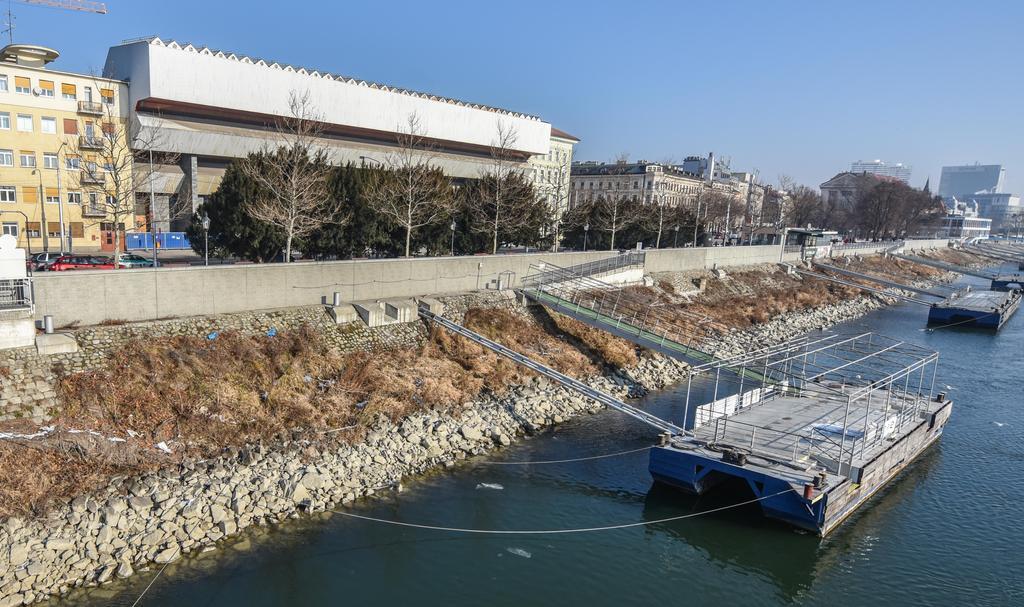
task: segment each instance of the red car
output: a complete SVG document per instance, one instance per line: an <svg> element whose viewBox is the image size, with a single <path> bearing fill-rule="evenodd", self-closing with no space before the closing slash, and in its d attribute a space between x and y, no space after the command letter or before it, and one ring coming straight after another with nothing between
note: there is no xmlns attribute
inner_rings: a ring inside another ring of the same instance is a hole
<svg viewBox="0 0 1024 607"><path fill-rule="evenodd" d="M52 271L87 270L91 270L114 269L112 258L80 255L67 255L58 258L49 268Z"/></svg>

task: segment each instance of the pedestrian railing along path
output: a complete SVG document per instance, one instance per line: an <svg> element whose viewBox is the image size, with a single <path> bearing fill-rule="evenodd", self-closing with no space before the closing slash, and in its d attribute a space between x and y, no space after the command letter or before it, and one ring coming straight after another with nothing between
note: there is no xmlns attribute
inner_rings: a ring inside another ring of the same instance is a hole
<svg viewBox="0 0 1024 607"><path fill-rule="evenodd" d="M683 428L638 408L623 402L582 382L535 361L526 356L508 348L454 322L433 313L421 306L419 310L420 316L428 322L432 322L453 333L460 335L542 375L604 405L637 419L663 432L667 432L673 435L680 435L684 433Z"/></svg>
<svg viewBox="0 0 1024 607"><path fill-rule="evenodd" d="M634 288L611 285L592 277L582 275L570 269L544 264L522 290L525 296L549 309L649 349L693 365L708 363L717 359L699 345L709 334L709 329L725 327L708 317L667 302L652 301L651 297ZM764 378L757 370L748 369L741 372L750 379L759 381Z"/></svg>
<svg viewBox="0 0 1024 607"><path fill-rule="evenodd" d="M13 279L0 279L0 310L9 310L30 309L32 306L31 288L32 290L30 279L26 278L17 278Z"/></svg>
<svg viewBox="0 0 1024 607"><path fill-rule="evenodd" d="M632 268L643 268L645 263L645 251L628 251L627 252L603 259L592 261L563 268L547 264L530 267L538 271L526 277L521 281L524 287L534 286L543 283L551 283L553 279L577 276L586 277L592 277L613 272L618 270L622 271Z"/></svg>

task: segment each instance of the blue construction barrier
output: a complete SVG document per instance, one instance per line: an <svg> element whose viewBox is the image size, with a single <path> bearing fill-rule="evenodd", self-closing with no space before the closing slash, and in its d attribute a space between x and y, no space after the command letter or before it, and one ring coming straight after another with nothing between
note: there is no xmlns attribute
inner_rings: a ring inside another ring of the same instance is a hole
<svg viewBox="0 0 1024 607"><path fill-rule="evenodd" d="M184 232L171 232L151 233L146 232L142 233L125 233L125 246L126 250L152 250L154 247L154 240L159 243L160 250L184 250L191 249L191 244Z"/></svg>

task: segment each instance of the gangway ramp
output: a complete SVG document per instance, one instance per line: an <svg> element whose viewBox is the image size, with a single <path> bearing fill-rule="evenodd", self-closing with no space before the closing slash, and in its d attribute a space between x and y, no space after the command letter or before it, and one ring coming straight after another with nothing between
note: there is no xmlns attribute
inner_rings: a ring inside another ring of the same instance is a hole
<svg viewBox="0 0 1024 607"><path fill-rule="evenodd" d="M604 405L630 416L659 430L674 435L684 435L683 428L621 401L582 382L548 367L485 337L450 320L431 312L424 307L419 307L419 315L427 321L434 323L453 333L460 335L548 378Z"/></svg>
<svg viewBox="0 0 1024 607"><path fill-rule="evenodd" d="M977 270L935 260L914 255L902 254L893 253L893 257L948 271L974 276L990 280L995 277L994 273L981 270Z"/></svg>
<svg viewBox="0 0 1024 607"><path fill-rule="evenodd" d="M872 287L848 280L831 276L797 267L795 270L802 275L858 289L885 297L889 297L899 299L907 302L930 307L933 303L920 299L904 295L892 291Z"/></svg>
<svg viewBox="0 0 1024 607"><path fill-rule="evenodd" d="M859 272L829 264L815 263L816 267L846 276L879 284L889 287L912 292L941 299L945 299L947 295L939 292L901 283L891 280Z"/></svg>

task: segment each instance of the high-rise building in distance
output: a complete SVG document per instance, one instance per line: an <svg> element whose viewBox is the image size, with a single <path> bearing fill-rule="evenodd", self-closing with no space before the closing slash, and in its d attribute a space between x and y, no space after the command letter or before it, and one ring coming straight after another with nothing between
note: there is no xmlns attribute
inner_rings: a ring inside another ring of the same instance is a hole
<svg viewBox="0 0 1024 607"><path fill-rule="evenodd" d="M866 161L859 160L852 163L850 171L854 173L868 173L882 176L895 178L905 183L909 182L910 177L912 170L911 166L900 163L895 163L891 164L877 159L876 160Z"/></svg>
<svg viewBox="0 0 1024 607"><path fill-rule="evenodd" d="M983 165L976 163L972 165L944 166L941 172L938 194L945 198L955 197L961 199L980 193L1002 193L1005 171L1001 164Z"/></svg>

